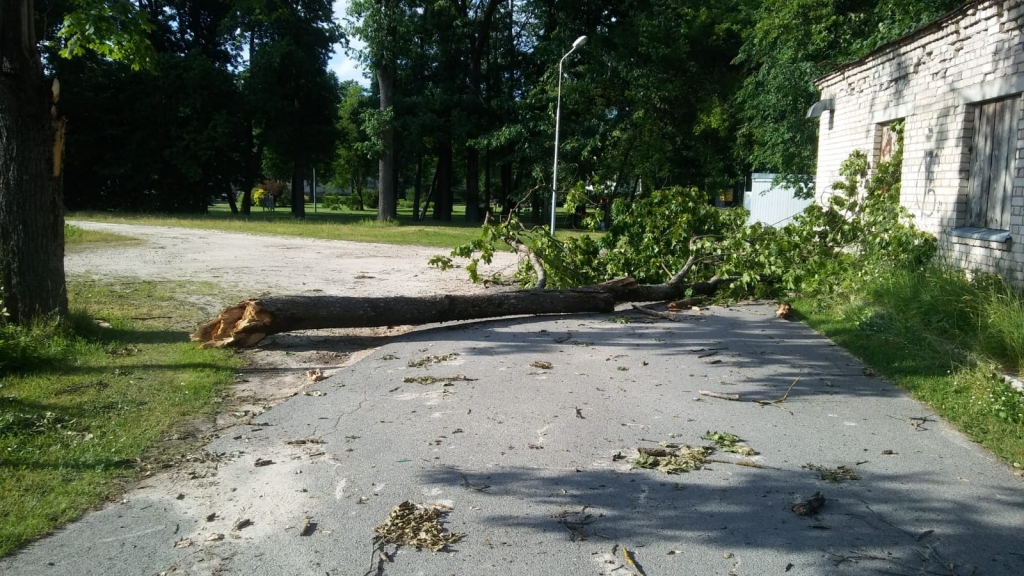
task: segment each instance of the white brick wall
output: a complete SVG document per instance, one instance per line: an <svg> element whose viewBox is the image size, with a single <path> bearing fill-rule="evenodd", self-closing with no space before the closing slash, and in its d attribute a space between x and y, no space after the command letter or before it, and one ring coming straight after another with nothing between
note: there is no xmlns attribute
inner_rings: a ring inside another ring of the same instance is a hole
<svg viewBox="0 0 1024 576"><path fill-rule="evenodd" d="M817 180L819 202L829 195L832 183L839 179L839 165L857 148L866 152L873 163L878 149L878 124L902 118L906 121L901 203L915 216L915 225L939 237L942 257L962 267L998 273L1019 287L1024 287L1024 137L1018 142L1011 216L1011 242L1004 244L949 237L946 232L952 228L965 225L967 185L974 103L1018 94L1018 105L1024 105L1019 96L1024 90L1024 0L989 0L976 2L953 17L830 74L817 81L823 98L834 99L834 110L820 117ZM1024 119L1019 127L1024 136Z"/></svg>

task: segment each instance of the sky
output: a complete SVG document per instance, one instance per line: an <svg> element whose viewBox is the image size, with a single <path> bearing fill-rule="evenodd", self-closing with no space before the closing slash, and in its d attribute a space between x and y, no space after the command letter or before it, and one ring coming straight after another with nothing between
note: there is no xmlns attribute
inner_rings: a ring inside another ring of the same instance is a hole
<svg viewBox="0 0 1024 576"><path fill-rule="evenodd" d="M338 77L340 81L351 80L355 80L364 86L369 87L369 80L364 77L364 71L357 61L347 56L341 45L335 46L335 53L329 63L329 67ZM337 21L343 22L348 4L350 0L334 0L333 5L334 16ZM366 44L354 38L351 42L351 47L357 49L362 48Z"/></svg>

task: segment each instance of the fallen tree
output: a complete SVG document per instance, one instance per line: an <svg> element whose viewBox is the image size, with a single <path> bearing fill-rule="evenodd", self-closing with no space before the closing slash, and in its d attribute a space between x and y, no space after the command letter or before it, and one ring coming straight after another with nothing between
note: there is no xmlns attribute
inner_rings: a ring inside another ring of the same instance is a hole
<svg viewBox="0 0 1024 576"><path fill-rule="evenodd" d="M414 297L276 296L243 301L222 311L216 318L200 326L191 336L192 341L202 342L202 347L245 347L254 345L269 335L299 330L412 325L523 315L612 312L616 303L663 301L690 295L711 295L722 285L736 278L713 278L709 281L686 284L681 282L695 261L693 257L667 284L641 285L629 277L581 288L560 290L521 290L469 295L442 295Z"/></svg>

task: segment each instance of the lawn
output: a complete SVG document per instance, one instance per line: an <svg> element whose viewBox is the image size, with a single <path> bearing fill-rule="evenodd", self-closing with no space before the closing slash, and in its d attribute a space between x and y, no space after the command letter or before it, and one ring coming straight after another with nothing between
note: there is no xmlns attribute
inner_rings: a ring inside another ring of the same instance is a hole
<svg viewBox="0 0 1024 576"><path fill-rule="evenodd" d="M480 225L466 222L464 218L464 206L455 206L452 222L445 222L432 220L414 221L411 208L399 208L398 221L388 223L376 222L376 211L353 211L347 208L336 210L326 210L321 207L314 213L312 204L306 204L306 217L302 219L293 218L288 208L280 208L270 212L256 206L249 216L233 215L226 204L211 205L208 214L141 214L121 212L73 212L66 215L69 220L86 220L104 222L170 226L231 232L394 244L403 244L442 248L449 248L472 241L480 237ZM558 229L557 236L561 238L586 232ZM559 213L560 222L564 222L567 215Z"/></svg>
<svg viewBox="0 0 1024 576"><path fill-rule="evenodd" d="M802 319L919 400L1016 469L1024 469L1024 396L1001 379L1000 374L1019 375L1024 367L1024 298L997 278L983 276L969 281L962 271L935 264L916 270L896 271L868 282L857 291L834 298L823 297L798 299L792 303Z"/></svg>
<svg viewBox="0 0 1024 576"><path fill-rule="evenodd" d="M220 287L190 282L92 281L71 278L68 283L70 304L75 311L64 323L39 326L29 329L0 324L0 556L7 555L27 542L49 532L119 493L154 461L162 439L173 433L188 435L190 423L217 410L242 360L223 350L201 350L188 341L188 330L206 315L185 297L208 296L213 300ZM196 446L200 440L195 437L189 446L179 445L178 451ZM92 237L93 241L112 242L120 239ZM174 458L174 453L162 452L159 458Z"/></svg>

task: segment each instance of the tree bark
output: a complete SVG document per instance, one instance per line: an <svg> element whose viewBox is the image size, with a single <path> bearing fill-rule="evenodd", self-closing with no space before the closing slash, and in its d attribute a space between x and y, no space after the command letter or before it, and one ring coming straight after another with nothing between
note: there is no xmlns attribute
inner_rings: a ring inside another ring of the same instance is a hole
<svg viewBox="0 0 1024 576"><path fill-rule="evenodd" d="M51 85L45 79L35 38L33 2L29 0L0 0L0 152L0 296L12 322L24 324L56 314L65 316L67 309L64 263L63 207L62 200L63 120L57 117L56 100L60 90L51 91Z"/></svg>
<svg viewBox="0 0 1024 576"><path fill-rule="evenodd" d="M397 209L397 198L394 130L389 122L381 136L383 147L379 160L378 189L378 221L390 220ZM380 108L381 113L387 112L393 105L395 77L394 71L386 66L378 67L376 74L379 88Z"/></svg>
<svg viewBox="0 0 1024 576"><path fill-rule="evenodd" d="M291 200L291 213L295 218L305 218L303 167L300 161L296 160L293 165Z"/></svg>
<svg viewBox="0 0 1024 576"><path fill-rule="evenodd" d="M297 330L422 324L529 314L592 312L611 312L614 308L614 298L609 294L592 290L566 291L524 291L462 296L454 295L405 297L283 296L244 301L223 311L217 318L199 327L191 336L191 340L202 342L203 347L241 347L254 345L268 335Z"/></svg>
<svg viewBox="0 0 1024 576"><path fill-rule="evenodd" d="M469 222L480 222L484 219L480 209L479 176L479 152L476 148L468 147L467 152L466 168L467 172L466 177L466 206L465 219Z"/></svg>
<svg viewBox="0 0 1024 576"><path fill-rule="evenodd" d="M452 144L450 138L450 133L439 134L438 155L437 186L435 190L433 219L437 220L448 221L452 219L453 198L452 181L453 162L452 153ZM446 127L450 129L450 125Z"/></svg>
<svg viewBox="0 0 1024 576"><path fill-rule="evenodd" d="M200 326L191 336L192 341L202 342L202 347L241 347L252 346L269 335L297 330L412 325L522 315L612 312L616 302L644 302L674 299L687 294L711 295L722 285L735 279L730 277L689 284L638 285L632 278L623 278L584 288L567 290L526 290L464 296L456 295L405 297L280 296L245 301L226 309L216 318Z"/></svg>
<svg viewBox="0 0 1024 576"><path fill-rule="evenodd" d="M414 186L413 215L413 221L418 220L420 201L421 203L422 185L422 176L424 160L424 154L422 150L418 154L417 166Z"/></svg>

